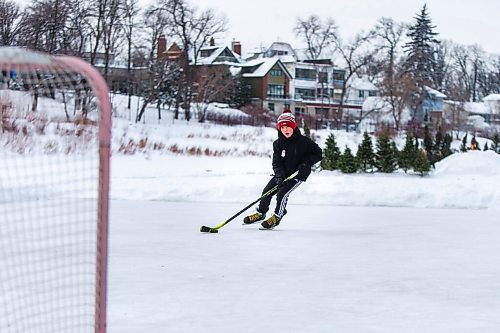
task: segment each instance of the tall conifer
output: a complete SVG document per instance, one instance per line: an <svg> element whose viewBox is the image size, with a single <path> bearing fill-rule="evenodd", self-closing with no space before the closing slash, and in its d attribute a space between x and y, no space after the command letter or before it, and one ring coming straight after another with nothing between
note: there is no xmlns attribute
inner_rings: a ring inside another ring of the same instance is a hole
<svg viewBox="0 0 500 333"><path fill-rule="evenodd" d="M335 136L332 131L326 140L326 145L323 151L323 158L321 162L321 167L325 170L334 170L338 169L338 162L340 158L341 154L340 150L337 145L335 138Z"/></svg>
<svg viewBox="0 0 500 333"><path fill-rule="evenodd" d="M373 146L371 138L365 130L363 137L363 139L357 150L356 157L358 164L359 168L362 172L373 171L375 164L375 154L373 150Z"/></svg>
<svg viewBox="0 0 500 333"><path fill-rule="evenodd" d="M388 132L387 131L382 133L379 137L377 141L376 164L378 171L386 173L390 173L395 171L397 166L397 162L395 154Z"/></svg>

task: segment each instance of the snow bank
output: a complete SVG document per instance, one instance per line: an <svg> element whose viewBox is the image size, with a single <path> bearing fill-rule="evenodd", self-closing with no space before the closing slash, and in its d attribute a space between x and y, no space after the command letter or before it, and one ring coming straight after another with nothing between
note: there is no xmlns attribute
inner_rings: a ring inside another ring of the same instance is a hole
<svg viewBox="0 0 500 333"><path fill-rule="evenodd" d="M462 154L456 154L436 164L436 170L426 177L401 173L385 174L381 173L346 175L336 171L323 171L312 175L306 183L293 193L290 200L295 204L411 207L434 208L494 208L500 206L500 195L498 187L500 183L500 155L490 152L470 152ZM127 156L113 155L112 165L111 199L179 201L208 202L249 203L257 198L272 172L270 158L256 157L237 158L233 157L220 158L203 156L198 157L176 156L155 154L147 157L141 155Z"/></svg>

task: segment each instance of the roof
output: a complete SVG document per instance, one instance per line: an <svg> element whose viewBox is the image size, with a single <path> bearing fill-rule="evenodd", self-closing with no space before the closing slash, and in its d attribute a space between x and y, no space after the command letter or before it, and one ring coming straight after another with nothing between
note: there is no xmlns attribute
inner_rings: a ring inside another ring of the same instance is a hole
<svg viewBox="0 0 500 333"><path fill-rule="evenodd" d="M367 90L378 91L378 88L371 82L366 78L365 77L361 78L355 77L350 80L348 85L352 88L360 90Z"/></svg>
<svg viewBox="0 0 500 333"><path fill-rule="evenodd" d="M279 58L260 58L249 61L242 65L242 67L253 67L258 66L255 71L251 73L247 73L243 74L243 77L264 77L277 63L284 72L287 76L291 78L292 76L283 64Z"/></svg>
<svg viewBox="0 0 500 333"><path fill-rule="evenodd" d="M490 94L482 99L485 101L496 101L500 100L500 94Z"/></svg>
<svg viewBox="0 0 500 333"><path fill-rule="evenodd" d="M439 91L429 87L428 86L424 86L425 89L429 94L439 98L446 98L447 96Z"/></svg>
<svg viewBox="0 0 500 333"><path fill-rule="evenodd" d="M468 113L479 114L491 114L491 111L486 106L484 103L476 102L467 102L465 103L464 104L464 110L468 112Z"/></svg>
<svg viewBox="0 0 500 333"><path fill-rule="evenodd" d="M241 57L233 51L227 46L210 46L208 47L204 47L200 50L214 50L209 57L200 57L199 55L197 60L196 65L205 65L222 64L233 65L241 63ZM236 61L216 61L217 57L218 58L226 49ZM192 56L191 59L195 59Z"/></svg>

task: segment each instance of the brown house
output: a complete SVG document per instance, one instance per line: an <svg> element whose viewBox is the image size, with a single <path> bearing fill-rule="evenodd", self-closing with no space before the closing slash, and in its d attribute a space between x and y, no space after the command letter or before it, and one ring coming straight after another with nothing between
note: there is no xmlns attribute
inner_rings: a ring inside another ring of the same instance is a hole
<svg viewBox="0 0 500 333"><path fill-rule="evenodd" d="M241 65L242 69L241 73L244 79L251 87L251 92L253 103L259 106L278 114L282 112L284 108L290 108L292 97L290 93L290 81L292 77L288 70L279 58L259 58L247 62Z"/></svg>

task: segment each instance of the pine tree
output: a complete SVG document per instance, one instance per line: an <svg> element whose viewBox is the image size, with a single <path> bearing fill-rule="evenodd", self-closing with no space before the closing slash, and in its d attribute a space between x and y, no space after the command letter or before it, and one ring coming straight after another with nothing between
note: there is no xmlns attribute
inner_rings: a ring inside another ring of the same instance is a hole
<svg viewBox="0 0 500 333"><path fill-rule="evenodd" d="M383 132L379 137L377 141L376 164L377 167L380 172L389 173L396 171L397 162L388 132Z"/></svg>
<svg viewBox="0 0 500 333"><path fill-rule="evenodd" d="M444 142L444 138L443 136L441 127L440 126L437 132L436 131L435 138L433 148L433 154L435 161L436 162L440 161L443 157L442 151L443 151Z"/></svg>
<svg viewBox="0 0 500 333"><path fill-rule="evenodd" d="M434 155L434 143L429 130L428 126L425 126L423 144L424 148L426 152L426 155L432 167L434 167L436 160L436 159Z"/></svg>
<svg viewBox="0 0 500 333"><path fill-rule="evenodd" d="M451 144L453 140L453 139L452 135L447 133L447 135L446 133L443 140L443 144L441 148L441 154L443 158L445 158L450 155L452 154L451 148Z"/></svg>
<svg viewBox="0 0 500 333"><path fill-rule="evenodd" d="M234 80L234 89L233 91L231 103L235 105L237 108L241 108L241 107L251 103L251 90L250 86L246 83L242 76L237 76Z"/></svg>
<svg viewBox="0 0 500 333"><path fill-rule="evenodd" d="M363 137L363 139L357 150L356 157L360 170L364 172L373 171L375 164L375 154L373 150L373 146L371 138L365 130Z"/></svg>
<svg viewBox="0 0 500 333"><path fill-rule="evenodd" d="M467 144L468 140L467 137L467 133L466 133L462 140L462 143L460 147L460 151L463 152L467 152L468 150Z"/></svg>
<svg viewBox="0 0 500 333"><path fill-rule="evenodd" d="M407 35L410 40L404 46L407 57L404 65L407 70L412 73L418 86L422 88L425 85L431 85L434 80L434 70L437 66L435 49L439 41L434 37L438 35L433 31L434 27L428 13L426 4L425 3L419 14L415 18L415 23L409 27Z"/></svg>
<svg viewBox="0 0 500 333"><path fill-rule="evenodd" d="M495 152L500 154L500 136L497 132L492 139L493 142L491 148Z"/></svg>
<svg viewBox="0 0 500 333"><path fill-rule="evenodd" d="M425 151L421 149L417 152L414 164L414 171L418 173L422 176L423 176L429 173L431 167L427 157Z"/></svg>
<svg viewBox="0 0 500 333"><path fill-rule="evenodd" d="M302 125L304 133L305 136L311 139L311 137L310 128L309 128L307 123L303 117L302 119Z"/></svg>
<svg viewBox="0 0 500 333"><path fill-rule="evenodd" d="M323 158L321 162L321 167L325 170L334 170L338 169L338 162L340 158L341 154L340 150L337 145L334 134L330 133L326 140L326 146L323 150Z"/></svg>
<svg viewBox="0 0 500 333"><path fill-rule="evenodd" d="M486 141L485 144L483 148L484 152L485 151L489 150L488 144Z"/></svg>
<svg viewBox="0 0 500 333"><path fill-rule="evenodd" d="M408 134L406 138L405 145L403 149L399 155L398 164L401 169L406 173L407 173L407 171L413 168L416 157L416 155L418 151L415 147L411 134Z"/></svg>
<svg viewBox="0 0 500 333"><path fill-rule="evenodd" d="M339 163L339 169L344 173L355 173L357 170L357 166L356 159L352 153L352 152L349 147L346 146L346 147L343 153L340 158Z"/></svg>

